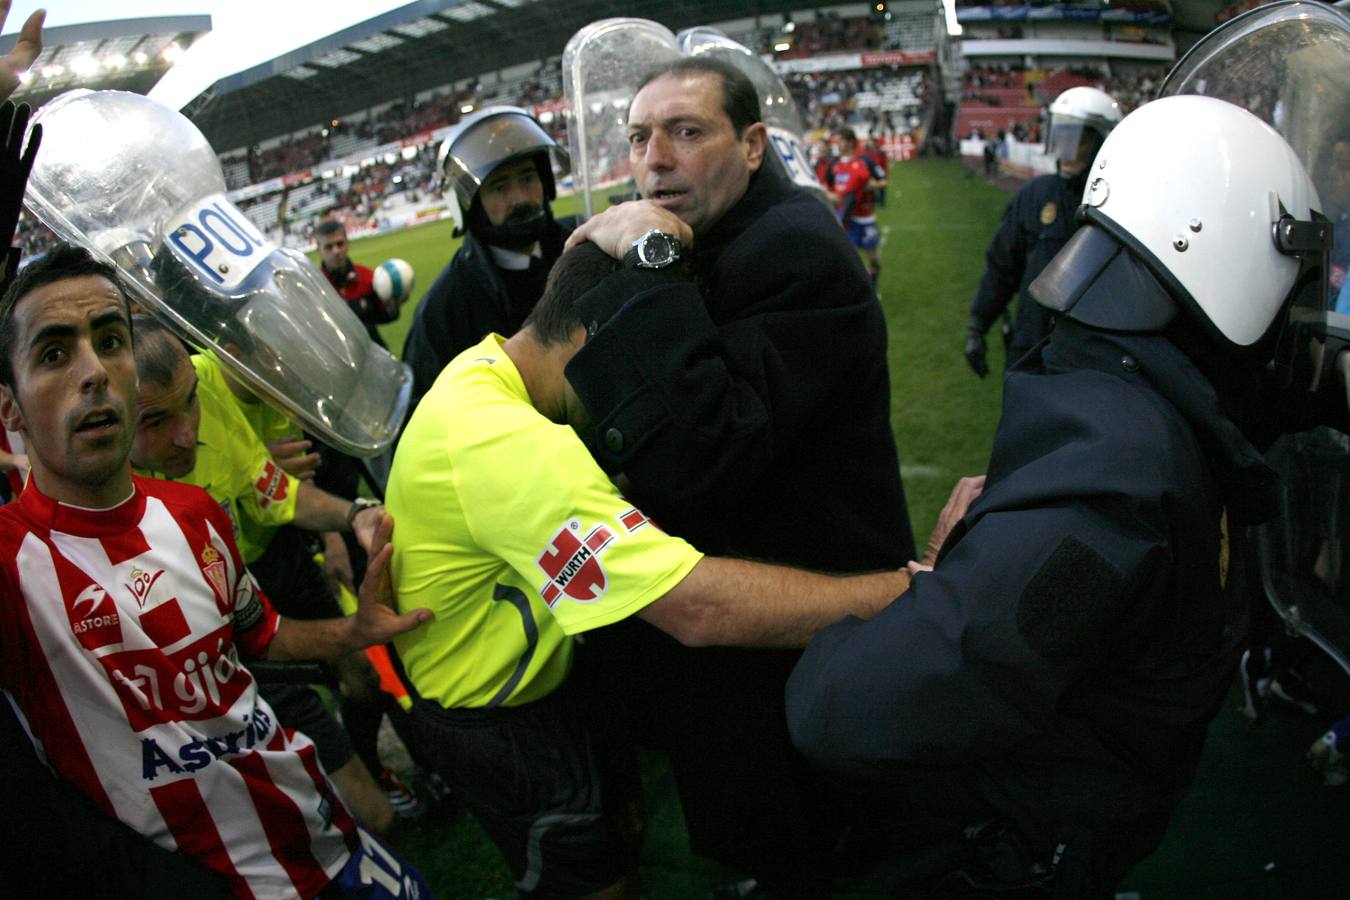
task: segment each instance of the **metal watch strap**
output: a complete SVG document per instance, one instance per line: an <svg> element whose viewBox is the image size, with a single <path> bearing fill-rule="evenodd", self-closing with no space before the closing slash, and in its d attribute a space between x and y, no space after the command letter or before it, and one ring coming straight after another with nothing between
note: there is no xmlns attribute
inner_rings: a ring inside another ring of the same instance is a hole
<svg viewBox="0 0 1350 900"><path fill-rule="evenodd" d="M346 516L346 526L349 531L354 530L354 521L357 515L362 511L366 509L383 506L379 501L366 498L356 498L350 506Z"/></svg>

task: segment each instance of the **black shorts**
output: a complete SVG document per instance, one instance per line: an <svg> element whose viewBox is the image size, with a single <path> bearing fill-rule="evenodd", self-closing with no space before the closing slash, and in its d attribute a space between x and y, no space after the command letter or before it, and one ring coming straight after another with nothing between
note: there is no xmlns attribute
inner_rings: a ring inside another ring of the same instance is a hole
<svg viewBox="0 0 1350 900"><path fill-rule="evenodd" d="M615 718L601 712L599 699L577 686L575 677L548 697L522 707L448 710L424 699L414 705L412 717L417 744L431 766L451 787L506 858L521 896L536 898L580 897L596 892L636 869L640 835L640 780L631 743L612 724Z"/></svg>
<svg viewBox="0 0 1350 900"><path fill-rule="evenodd" d="M309 686L289 684L259 684L259 693L272 709L280 725L304 733L315 744L319 759L325 771L330 774L349 762L356 753L348 733L327 708L318 694Z"/></svg>

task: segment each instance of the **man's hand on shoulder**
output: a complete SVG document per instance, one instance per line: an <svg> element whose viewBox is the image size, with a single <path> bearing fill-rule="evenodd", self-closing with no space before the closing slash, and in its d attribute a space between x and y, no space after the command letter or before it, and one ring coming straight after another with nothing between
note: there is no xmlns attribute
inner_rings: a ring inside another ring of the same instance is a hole
<svg viewBox="0 0 1350 900"><path fill-rule="evenodd" d="M582 223L566 241L565 251L587 241L594 243L608 255L621 260L638 237L653 229L674 235L686 250L693 246L693 233L687 224L673 213L650 200L635 200L613 206Z"/></svg>

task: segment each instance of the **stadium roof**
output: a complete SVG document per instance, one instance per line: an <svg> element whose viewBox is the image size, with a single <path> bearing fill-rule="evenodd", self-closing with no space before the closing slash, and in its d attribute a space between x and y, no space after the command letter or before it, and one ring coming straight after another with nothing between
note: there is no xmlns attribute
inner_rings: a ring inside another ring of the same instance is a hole
<svg viewBox="0 0 1350 900"><path fill-rule="evenodd" d="M560 55L568 39L582 26L606 17L629 16L653 19L677 31L690 26L803 9L803 0L418 0L218 82L183 108L218 150L223 152L350 114L398 98L411 98L418 92L531 61Z"/></svg>
<svg viewBox="0 0 1350 900"><path fill-rule="evenodd" d="M120 20L43 29L43 50L14 93L14 99L24 101L35 107L61 92L78 87L147 93L185 51L199 38L211 30L211 17L207 15L185 15ZM0 55L6 54L15 46L18 32L0 37Z"/></svg>

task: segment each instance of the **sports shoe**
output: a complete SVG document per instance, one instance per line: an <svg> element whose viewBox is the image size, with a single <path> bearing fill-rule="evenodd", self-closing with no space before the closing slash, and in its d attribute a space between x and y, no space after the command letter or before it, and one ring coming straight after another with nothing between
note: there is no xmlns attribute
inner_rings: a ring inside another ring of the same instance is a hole
<svg viewBox="0 0 1350 900"><path fill-rule="evenodd" d="M377 778L377 783L385 794L398 817L404 819L416 819L425 814L426 808L414 792L390 769L386 767Z"/></svg>
<svg viewBox="0 0 1350 900"><path fill-rule="evenodd" d="M719 885L708 892L705 896L705 900L743 900L763 896L764 892L755 879L746 879L738 881L730 882Z"/></svg>
<svg viewBox="0 0 1350 900"><path fill-rule="evenodd" d="M439 812L447 812L453 801L452 790L439 774L425 769L419 766L415 768L412 778L417 790L417 794L421 797L426 808Z"/></svg>
<svg viewBox="0 0 1350 900"><path fill-rule="evenodd" d="M1291 706L1309 716L1319 716L1319 708L1313 693L1302 676L1297 670L1286 668L1270 678L1268 688L1268 696Z"/></svg>
<svg viewBox="0 0 1350 900"><path fill-rule="evenodd" d="M1350 717L1336 724L1325 734L1312 744L1307 754L1307 758L1317 772L1322 775L1324 784L1331 786L1345 785L1350 779Z"/></svg>
<svg viewBox="0 0 1350 900"><path fill-rule="evenodd" d="M1268 676L1271 651L1267 646L1254 652L1250 649L1244 651L1239 664L1239 677L1243 690L1243 701L1238 710L1252 723L1260 719L1265 700L1269 692L1270 679Z"/></svg>

